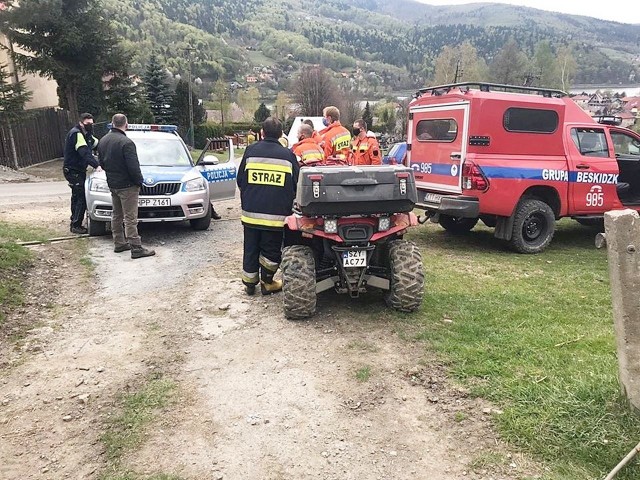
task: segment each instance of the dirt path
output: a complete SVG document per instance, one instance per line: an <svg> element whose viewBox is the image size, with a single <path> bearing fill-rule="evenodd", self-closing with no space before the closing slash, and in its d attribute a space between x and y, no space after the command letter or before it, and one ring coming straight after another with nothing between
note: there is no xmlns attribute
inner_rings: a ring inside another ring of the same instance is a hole
<svg viewBox="0 0 640 480"><path fill-rule="evenodd" d="M446 370L435 362L423 344L411 342L411 326L385 311L381 297L373 295L354 302L331 293L322 297L318 315L308 322L288 322L281 313L280 297L245 297L238 280L241 266L241 227L236 219L214 223L207 232L193 232L185 225L142 229L143 241L157 249L157 257L135 261L112 252L110 238L88 239L37 247L38 261L29 281L29 303L11 315L0 343L0 479L51 478L95 478L106 473L130 472L130 478L145 478L158 473L186 479L461 479L516 479L536 471L522 456L509 453L491 430L491 406L469 397L446 378ZM121 408L121 394L139 391L152 378L169 379L173 386L171 401L151 420L139 445L123 450L118 462L109 459L101 438ZM65 224L66 203L54 202L37 208L3 207L0 219L45 224L54 216L63 216L58 228ZM238 218L238 201L229 201L217 208L228 219ZM90 261L78 261L83 254L82 241Z"/></svg>

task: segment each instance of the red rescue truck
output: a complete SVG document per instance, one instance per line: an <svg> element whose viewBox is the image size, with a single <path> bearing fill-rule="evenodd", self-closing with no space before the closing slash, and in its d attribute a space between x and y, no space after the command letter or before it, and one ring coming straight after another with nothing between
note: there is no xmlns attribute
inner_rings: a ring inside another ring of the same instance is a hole
<svg viewBox="0 0 640 480"><path fill-rule="evenodd" d="M626 208L640 210L640 135L618 125L609 118L600 124L583 110L562 90L483 83L457 83L421 89L410 104L406 164L414 169L418 196L417 208L425 209L425 216L452 233L469 232L480 219L489 227L495 227L495 236L508 242L512 249L521 253L539 253L552 241L557 218L571 217L583 224L600 224L605 211Z"/></svg>

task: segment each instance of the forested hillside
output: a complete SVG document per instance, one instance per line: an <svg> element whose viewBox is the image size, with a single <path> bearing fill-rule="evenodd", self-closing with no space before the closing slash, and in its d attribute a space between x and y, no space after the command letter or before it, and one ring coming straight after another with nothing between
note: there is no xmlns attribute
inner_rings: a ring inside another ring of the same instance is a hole
<svg viewBox="0 0 640 480"><path fill-rule="evenodd" d="M194 47L195 74L212 81L219 78L242 81L258 65L278 66L280 72L291 72L306 64L321 64L336 71L360 67L375 74L375 81L390 89L412 88L427 83L433 72L435 59L445 46L456 46L468 40L488 64L511 37L524 53L531 57L541 40L548 40L553 51L570 45L577 63L574 83L618 84L639 81L638 66L640 62L640 26L603 21L581 16L576 4L576 15L556 14L528 8L485 3L468 6L435 7L406 0L392 2L381 0L214 0L104 0L119 33L134 54L133 71L142 71L152 51L157 53L170 70L184 70L187 56L185 47ZM286 81L287 75L281 75L280 81Z"/></svg>

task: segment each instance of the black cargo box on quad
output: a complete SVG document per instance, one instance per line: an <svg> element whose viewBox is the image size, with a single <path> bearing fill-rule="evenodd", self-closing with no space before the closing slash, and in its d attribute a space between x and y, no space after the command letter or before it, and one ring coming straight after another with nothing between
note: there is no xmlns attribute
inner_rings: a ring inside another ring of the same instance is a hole
<svg viewBox="0 0 640 480"><path fill-rule="evenodd" d="M404 166L381 165L383 166L334 166L302 167L297 188L296 203L303 214L308 216L329 215L360 215L401 213L412 211L417 200L417 192L412 169Z"/></svg>

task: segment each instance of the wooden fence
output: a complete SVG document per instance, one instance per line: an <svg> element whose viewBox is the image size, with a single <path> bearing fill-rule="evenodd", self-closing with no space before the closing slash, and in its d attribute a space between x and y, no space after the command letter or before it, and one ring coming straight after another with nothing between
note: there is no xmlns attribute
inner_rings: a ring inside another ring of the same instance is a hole
<svg viewBox="0 0 640 480"><path fill-rule="evenodd" d="M62 157L65 135L74 123L68 111L52 108L48 109L32 110L25 112L25 119L10 126L0 124L0 164L15 169L22 168L49 160Z"/></svg>

